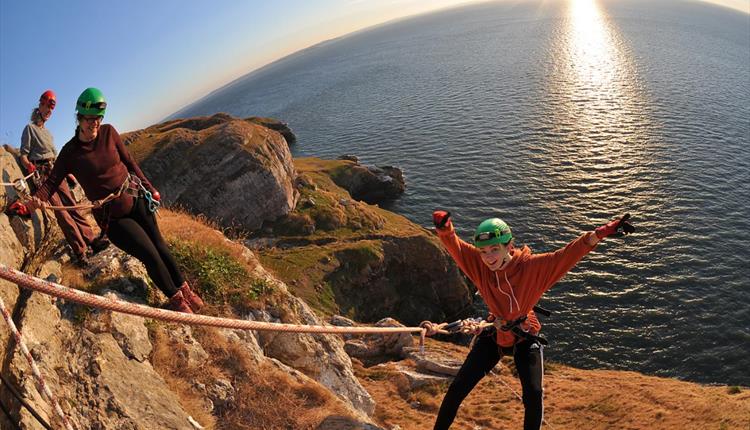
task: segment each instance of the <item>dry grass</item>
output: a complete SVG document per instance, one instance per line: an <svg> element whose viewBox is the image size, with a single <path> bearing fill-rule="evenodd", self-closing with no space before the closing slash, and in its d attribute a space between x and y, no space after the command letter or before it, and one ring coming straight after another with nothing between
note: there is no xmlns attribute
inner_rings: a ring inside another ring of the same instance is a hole
<svg viewBox="0 0 750 430"><path fill-rule="evenodd" d="M170 341L165 333L165 326L153 324L149 332L153 346L150 362L155 370L162 376L167 384L180 400L180 405L198 422L208 430L216 429L216 419L207 408L203 398L203 394L198 392L190 382L195 381L206 381L217 377L216 371L208 366L194 367L187 364L187 352L177 344Z"/></svg>
<svg viewBox="0 0 750 430"><path fill-rule="evenodd" d="M598 370L582 370L556 364L554 372L545 374L545 417L549 424L548 428L563 429L750 429L750 389L721 386L708 386L671 379L648 376L633 372ZM397 425L404 429L424 430L431 429L447 385L429 386L413 392L405 391L397 375L383 370L374 371L355 365L355 372L361 382L378 404L375 418L379 424L387 428ZM520 383L507 366L508 361L504 360L505 364L483 379L463 403L452 429L462 430L520 428L523 418L523 405L511 392L511 388L520 394ZM428 339L427 347L441 350L445 354L462 360L469 351L465 348Z"/></svg>
<svg viewBox="0 0 750 430"><path fill-rule="evenodd" d="M209 354L209 359L199 365L190 365L186 358L188 353L178 345L169 341L165 333L166 327L161 324L154 324L150 331L154 347L151 359L154 367L178 396L183 407L200 423L209 429L314 429L327 417L333 415L348 415L339 400L317 383L306 380L299 381L272 365L265 362L258 363L247 351L237 344L229 343L213 328L195 328L193 334ZM207 403L203 400L204 394L195 388L195 381L208 386L218 378L230 381L235 390L235 400L228 406L219 406L209 412Z"/></svg>
<svg viewBox="0 0 750 430"><path fill-rule="evenodd" d="M252 275L260 265L252 253L248 253L244 246L227 238L217 227L204 218L194 216L178 210L165 210L160 210L159 225L162 232L171 245L172 253L180 264L183 274L193 288L199 292L209 306L202 313L217 315L243 315L251 308L258 308L277 300L274 285Z"/></svg>

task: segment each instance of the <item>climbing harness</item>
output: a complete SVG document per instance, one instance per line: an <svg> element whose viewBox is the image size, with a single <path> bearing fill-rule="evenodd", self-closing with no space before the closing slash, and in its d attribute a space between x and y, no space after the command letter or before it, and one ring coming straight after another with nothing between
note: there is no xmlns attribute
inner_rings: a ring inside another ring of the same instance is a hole
<svg viewBox="0 0 750 430"><path fill-rule="evenodd" d="M513 321L507 321L496 319L493 323L494 326L501 331L510 332L518 338L521 339L536 342L546 346L549 342L543 336L536 335L524 330L520 325L527 320L527 316L525 315Z"/></svg>

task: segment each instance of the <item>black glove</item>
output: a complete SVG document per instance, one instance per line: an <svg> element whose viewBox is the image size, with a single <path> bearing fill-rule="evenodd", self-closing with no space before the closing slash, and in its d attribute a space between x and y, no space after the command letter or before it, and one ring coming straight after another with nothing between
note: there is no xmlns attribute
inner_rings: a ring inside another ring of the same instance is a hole
<svg viewBox="0 0 750 430"><path fill-rule="evenodd" d="M450 219L451 215L450 212L439 210L433 212L433 222L437 230L441 230L447 227L452 219Z"/></svg>

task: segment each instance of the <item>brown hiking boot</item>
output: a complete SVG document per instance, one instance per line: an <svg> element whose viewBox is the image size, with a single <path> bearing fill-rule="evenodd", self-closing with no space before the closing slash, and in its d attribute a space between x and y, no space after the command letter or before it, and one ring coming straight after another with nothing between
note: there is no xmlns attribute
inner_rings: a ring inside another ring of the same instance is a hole
<svg viewBox="0 0 750 430"><path fill-rule="evenodd" d="M191 289L186 280L182 285L179 290L188 302L193 311L197 312L199 310L204 306L203 300L195 293Z"/></svg>
<svg viewBox="0 0 750 430"><path fill-rule="evenodd" d="M183 295L181 291L179 291L171 297L168 303L167 308L171 310L186 313L192 314L193 312L188 302Z"/></svg>

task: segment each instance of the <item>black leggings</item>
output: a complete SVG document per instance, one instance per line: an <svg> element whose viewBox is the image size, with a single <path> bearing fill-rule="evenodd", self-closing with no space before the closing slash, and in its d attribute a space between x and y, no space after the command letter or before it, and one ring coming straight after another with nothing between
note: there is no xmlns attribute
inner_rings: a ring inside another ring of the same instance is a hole
<svg viewBox="0 0 750 430"><path fill-rule="evenodd" d="M150 277L159 289L168 297L172 297L183 283L184 279L179 271L166 243L160 233L153 213L149 212L143 198L137 198L134 203L134 207L128 215L109 221L107 234L112 243L120 249L141 261L145 266Z"/></svg>
<svg viewBox="0 0 750 430"><path fill-rule="evenodd" d="M476 385L499 361L503 354L495 341L495 331L490 334L486 334L479 337L450 386L442 402L434 428L436 430L445 430L449 428L453 421L461 403ZM525 409L524 422L524 430L537 430L541 428L543 417L542 387L543 371L543 357L542 346L535 342L529 341L523 341L513 348L514 360L522 386L523 392L522 396Z"/></svg>

